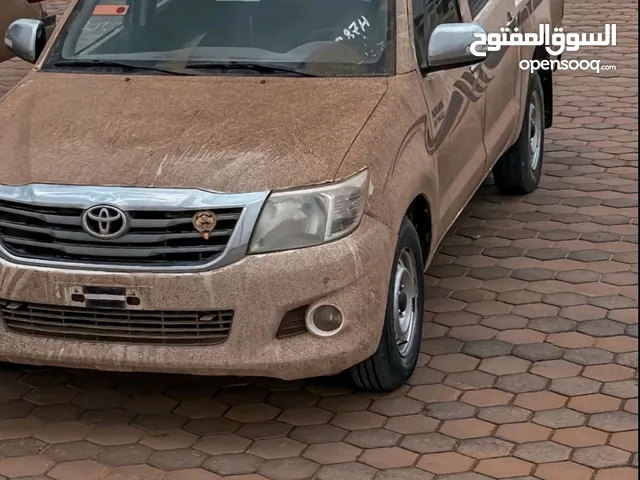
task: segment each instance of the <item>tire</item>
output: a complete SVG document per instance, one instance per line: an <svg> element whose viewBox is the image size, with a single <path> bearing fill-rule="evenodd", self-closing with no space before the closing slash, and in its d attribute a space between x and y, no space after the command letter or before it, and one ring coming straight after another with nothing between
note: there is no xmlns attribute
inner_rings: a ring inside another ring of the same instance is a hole
<svg viewBox="0 0 640 480"><path fill-rule="evenodd" d="M378 392L392 392L401 386L412 374L415 369L420 351L424 316L424 263L419 236L414 226L405 216L400 229L389 286L384 324L380 343L374 355L349 370L350 377L357 389ZM395 307L397 299L402 295L396 295L398 284L411 283L413 291L405 285L404 292L412 301L397 300L406 306L404 318L409 320L402 325L408 326L407 333L407 340L400 345L396 339L396 319L400 318L399 309ZM406 276L401 277L404 283L397 278L404 272ZM412 306L412 315L406 314ZM411 277L413 282L406 282Z"/></svg>
<svg viewBox="0 0 640 480"><path fill-rule="evenodd" d="M530 75L522 128L517 141L506 151L493 168L493 176L495 185L501 194L514 195L523 195L533 192L537 187L541 179L544 148L544 94L539 74L535 72ZM537 145L537 156L532 148L534 141ZM536 131L535 141L531 138ZM531 130L533 125L535 130Z"/></svg>

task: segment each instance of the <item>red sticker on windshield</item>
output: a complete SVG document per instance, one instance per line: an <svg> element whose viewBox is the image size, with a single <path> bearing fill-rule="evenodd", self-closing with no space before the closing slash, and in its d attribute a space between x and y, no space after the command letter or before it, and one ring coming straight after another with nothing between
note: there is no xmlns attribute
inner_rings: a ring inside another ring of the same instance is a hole
<svg viewBox="0 0 640 480"><path fill-rule="evenodd" d="M97 5L93 11L93 16L124 16L128 12L129 6L127 5Z"/></svg>

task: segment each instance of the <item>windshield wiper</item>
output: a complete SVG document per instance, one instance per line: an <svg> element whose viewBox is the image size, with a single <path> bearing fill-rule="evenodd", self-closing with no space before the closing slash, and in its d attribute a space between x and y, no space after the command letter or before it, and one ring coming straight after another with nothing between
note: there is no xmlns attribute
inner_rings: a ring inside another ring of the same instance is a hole
<svg viewBox="0 0 640 480"><path fill-rule="evenodd" d="M149 65L142 65L110 60L66 60L62 61L54 62L54 66L59 67L111 67L135 70L143 70L154 71L174 75L186 75L191 76L195 73L186 71L180 68L175 69Z"/></svg>
<svg viewBox="0 0 640 480"><path fill-rule="evenodd" d="M232 61L226 62L205 61L201 62L190 62L185 65L184 68L189 69L222 69L220 70L231 69L253 71L265 73L285 73L299 76L314 77L318 76L307 71L285 66L273 64L253 63Z"/></svg>

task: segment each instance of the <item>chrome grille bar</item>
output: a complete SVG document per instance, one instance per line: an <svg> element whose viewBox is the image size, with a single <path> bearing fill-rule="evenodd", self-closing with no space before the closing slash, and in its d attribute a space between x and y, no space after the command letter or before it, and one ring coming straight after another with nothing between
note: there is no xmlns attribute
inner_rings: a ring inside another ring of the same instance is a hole
<svg viewBox="0 0 640 480"><path fill-rule="evenodd" d="M29 185L14 187L0 185L0 258L19 264L65 268L128 271L197 271L223 266L238 260L245 255L251 233L268 192L244 194L223 194L199 190L116 187L93 187L58 185ZM84 231L82 217L85 210L97 205L111 205L124 211L129 218L129 230L122 236L112 240L97 239ZM216 229L205 239L193 226L192 220L195 212L214 211L217 221Z"/></svg>

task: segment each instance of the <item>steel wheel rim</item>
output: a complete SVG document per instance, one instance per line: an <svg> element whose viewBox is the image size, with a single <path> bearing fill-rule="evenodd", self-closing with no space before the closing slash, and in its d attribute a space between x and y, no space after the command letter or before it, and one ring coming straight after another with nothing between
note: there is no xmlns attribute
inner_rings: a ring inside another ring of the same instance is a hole
<svg viewBox="0 0 640 480"><path fill-rule="evenodd" d="M415 334L417 330L416 326L419 316L417 311L419 290L417 263L413 254L410 249L405 248L401 253L398 259L394 280L393 301L393 322L396 344L399 353L403 358L409 353Z"/></svg>
<svg viewBox="0 0 640 480"><path fill-rule="evenodd" d="M542 111L540 97L537 92L534 91L531 96L529 108L529 143L530 165L532 170L536 170L540 164L542 145L541 147L542 131Z"/></svg>

